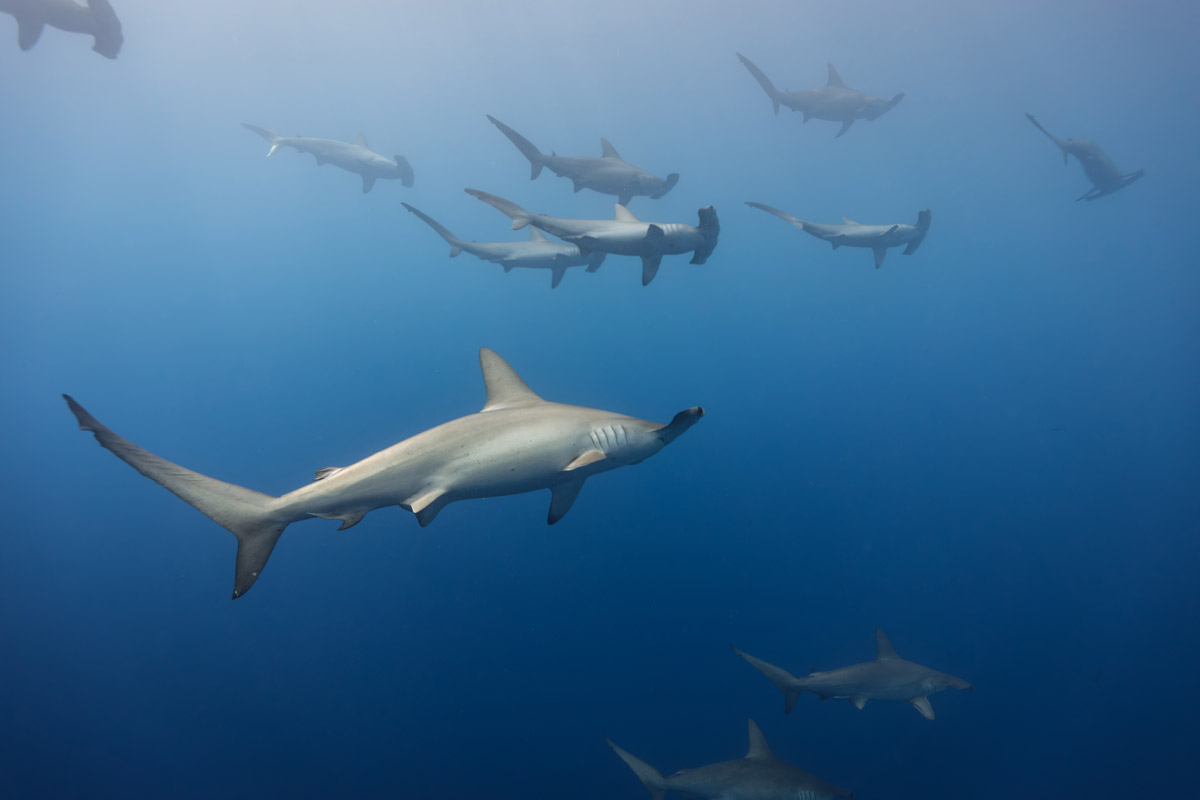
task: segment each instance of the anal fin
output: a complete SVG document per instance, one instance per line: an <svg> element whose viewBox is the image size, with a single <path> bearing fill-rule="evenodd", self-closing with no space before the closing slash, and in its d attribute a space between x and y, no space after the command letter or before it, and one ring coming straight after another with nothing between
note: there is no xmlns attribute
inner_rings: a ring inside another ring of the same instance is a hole
<svg viewBox="0 0 1200 800"><path fill-rule="evenodd" d="M864 697L850 697L849 700L857 709L861 711L867 704L868 698Z"/></svg>

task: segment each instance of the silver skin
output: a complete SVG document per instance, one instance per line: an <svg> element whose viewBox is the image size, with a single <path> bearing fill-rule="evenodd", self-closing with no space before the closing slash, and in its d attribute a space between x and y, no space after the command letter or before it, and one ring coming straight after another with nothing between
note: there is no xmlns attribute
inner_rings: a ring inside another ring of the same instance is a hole
<svg viewBox="0 0 1200 800"><path fill-rule="evenodd" d="M669 792L700 800L819 800L854 797L852 793L782 761L774 756L757 724L751 719L748 723L750 744L746 756L741 759L716 763L692 769L681 769L672 776L664 776L653 767L625 751L606 738L606 742L633 771L651 793L653 800L662 800Z"/></svg>
<svg viewBox="0 0 1200 800"><path fill-rule="evenodd" d="M675 186L679 178L678 173L672 173L664 179L624 161L607 139L601 138L602 156L598 158L586 157L561 157L556 154L545 155L527 139L508 126L488 114L487 118L522 152L531 163L531 180L538 178L543 167L547 167L558 176L570 178L576 193L586 188L604 194L617 196L619 204L627 206L634 196L647 196L658 200Z"/></svg>
<svg viewBox="0 0 1200 800"><path fill-rule="evenodd" d="M876 270L883 264L888 248L905 246L904 255L912 255L924 240L931 222L931 212L927 209L920 211L917 224L866 225L844 217L842 225L816 223L800 219L782 210L747 200L746 205L766 211L787 221L799 229L815 237L831 243L834 250L844 246L870 249L874 252Z"/></svg>
<svg viewBox="0 0 1200 800"><path fill-rule="evenodd" d="M529 212L512 202L479 190L467 188L466 192L499 210L513 220L512 228L516 230L531 225L586 250L641 257L643 263L642 286L648 285L656 275L663 256L694 252L690 264L703 264L715 249L719 235L719 222L714 208L710 205L698 211L700 226L677 223L653 223L641 221L622 205L616 204L614 220L573 219L552 217Z"/></svg>
<svg viewBox="0 0 1200 800"><path fill-rule="evenodd" d="M887 100L847 87L831 63L827 65L827 83L826 87L795 92L781 92L777 90L766 74L742 54L738 53L738 58L756 79L773 103L774 111L777 116L781 105L802 113L804 123L813 118L843 123L835 138L839 138L848 131L855 121L860 119L872 121L896 106L906 95L902 92Z"/></svg>
<svg viewBox="0 0 1200 800"><path fill-rule="evenodd" d="M12 13L18 24L18 41L21 51L27 51L35 45L46 25L68 32L88 34L94 37L93 50L110 59L116 59L123 42L122 26L108 0L87 0L86 6L70 0L0 0L0 13Z"/></svg>
<svg viewBox="0 0 1200 800"><path fill-rule="evenodd" d="M340 519L342 531L356 525L370 510L397 505L414 513L421 527L428 525L446 505L461 500L519 494L544 488L552 492L547 524L554 524L568 512L587 477L640 462L665 447L704 415L700 407L686 408L665 425L605 411L545 401L535 394L500 356L485 347L479 354L487 398L482 411L431 428L351 465L319 469L313 482L277 498L195 473L138 447L102 425L71 397L63 395L82 430L91 431L102 446L233 533L238 540L233 597L238 598L253 586L285 527L309 518Z"/></svg>
<svg viewBox="0 0 1200 800"><path fill-rule="evenodd" d="M319 166L328 163L361 176L363 184L363 193L369 192L377 179L399 179L405 187L412 187L414 178L413 171L407 160L399 154L392 160L369 149L365 136L359 132L354 142L349 143L320 138L281 136L269 130L243 123L244 127L260 135L271 144L267 157L274 155L281 147L290 147L300 152L313 155Z"/></svg>
<svg viewBox="0 0 1200 800"><path fill-rule="evenodd" d="M1123 174L1109 156L1096 144L1090 140L1058 139L1042 126L1033 115L1026 113L1027 118L1060 148L1063 154L1064 164L1068 164L1068 157L1073 154L1080 162L1088 179L1093 183L1093 188L1079 197L1076 201L1083 200L1092 201L1116 192L1143 177L1144 169L1128 174Z"/></svg>
<svg viewBox="0 0 1200 800"><path fill-rule="evenodd" d="M407 203L401 204L431 227L450 245L450 258L455 257L465 251L483 260L502 265L505 272L518 268L547 269L551 271L551 288L556 288L561 282L568 267L586 266L588 272L594 272L600 267L605 257L605 253L599 252L585 253L576 245L551 242L535 227L530 226L530 242L503 242L483 243L462 240L430 217Z"/></svg>
<svg viewBox="0 0 1200 800"><path fill-rule="evenodd" d="M785 713L791 712L801 691L813 692L823 699L835 698L847 699L860 710L871 700L902 701L910 703L928 720L936 718L927 697L948 688L971 690L973 686L960 678L900 658L882 630L876 627L877 660L823 672L813 671L806 677L796 677L780 668L733 648L736 653L761 672L785 693Z"/></svg>

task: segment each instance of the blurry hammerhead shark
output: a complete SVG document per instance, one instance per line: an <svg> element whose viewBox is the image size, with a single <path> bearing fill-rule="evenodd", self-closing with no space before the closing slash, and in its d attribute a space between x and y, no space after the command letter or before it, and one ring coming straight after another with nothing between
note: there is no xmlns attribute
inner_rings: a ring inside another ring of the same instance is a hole
<svg viewBox="0 0 1200 800"><path fill-rule="evenodd" d="M407 203L401 203L404 207L434 229L450 246L450 258L455 257L465 251L485 261L500 264L506 273L515 268L538 268L551 270L551 289L556 288L560 284L568 267L587 265L587 272L594 272L601 266L606 254L602 252L585 253L576 245L549 241L537 227L529 226L531 240L523 242L479 242L462 240L429 216Z"/></svg>
<svg viewBox="0 0 1200 800"><path fill-rule="evenodd" d="M575 193L586 188L605 194L617 196L619 205L627 206L634 196L647 196L658 200L675 186L679 178L679 173L672 173L664 179L624 161L607 139L601 137L602 157L561 157L554 153L545 156L528 139L488 114L488 119L515 145L531 163L531 179L537 179L544 165L558 176L572 179Z"/></svg>
<svg viewBox="0 0 1200 800"><path fill-rule="evenodd" d="M290 147L300 152L314 155L318 166L330 163L342 169L358 174L362 177L363 193L369 192L377 179L399 179L405 187L412 187L414 179L413 169L401 154L390 159L369 149L365 135L359 132L352 144L323 138L295 137L281 136L269 130L243 123L243 127L260 135L270 143L268 157L273 155L282 147Z"/></svg>
<svg viewBox="0 0 1200 800"><path fill-rule="evenodd" d="M257 580L285 527L311 517L341 521L341 531L357 525L368 512L397 504L415 514L421 527L428 525L447 504L462 500L510 495L545 489L552 491L547 523L557 523L571 508L586 479L594 475L645 460L676 439L705 415L700 406L681 410L669 424L653 423L616 413L546 401L532 391L505 360L486 347L478 352L487 396L482 410L424 431L348 466L318 469L314 481L278 498L199 474L150 453L104 426L71 397L63 395L81 430L90 431L104 448L234 534L238 541L233 598L241 597Z"/></svg>
<svg viewBox="0 0 1200 800"><path fill-rule="evenodd" d="M874 120L897 105L906 96L903 92L896 95L889 101L846 86L832 63L827 64L827 83L826 87L795 92L780 92L761 69L744 56L738 52L737 57L756 79L772 101L777 116L781 105L803 113L804 123L811 118L841 122L842 126L834 138L842 137L857 119Z"/></svg>
<svg viewBox="0 0 1200 800"><path fill-rule="evenodd" d="M872 699L910 702L927 720L934 720L934 713L927 696L951 687L967 691L974 687L962 679L900 658L884 632L876 627L877 657L876 661L861 663L824 672L813 671L806 677L796 677L780 668L733 648L736 653L761 672L785 693L785 714L792 710L801 691L816 692L823 700L831 697L848 699L860 710Z"/></svg>
<svg viewBox="0 0 1200 800"><path fill-rule="evenodd" d="M1113 193L1140 179L1144 174L1144 170L1139 170L1133 173L1123 174L1109 156L1096 144L1089 140L1068 139L1064 141L1057 138L1047 131L1032 114L1026 113L1027 118L1062 150L1065 165L1068 163L1068 155L1075 155L1080 162L1088 179L1093 183L1093 188L1076 199L1091 201Z"/></svg>
<svg viewBox="0 0 1200 800"><path fill-rule="evenodd" d="M632 755L606 738L607 743L635 774L651 794L653 800L663 800L668 792L699 800L829 800L854 797L853 793L793 766L775 757L757 724L752 719L748 721L749 747L745 758L715 763L689 769L680 769L673 775L665 776L652 766Z"/></svg>
<svg viewBox="0 0 1200 800"><path fill-rule="evenodd" d="M928 208L919 212L917 224L867 225L843 216L843 224L823 224L800 219L785 211L752 201L746 201L746 205L766 211L789 222L799 229L817 238L830 242L834 250L842 246L868 248L874 251L876 270L883 264L888 248L905 245L904 255L912 255L921 244L927 233L931 222L931 213Z"/></svg>
<svg viewBox="0 0 1200 800"><path fill-rule="evenodd" d="M93 51L111 59L116 58L123 42L122 26L108 0L88 0L85 7L72 0L0 0L0 12L12 14L16 19L18 26L18 42L21 50L27 51L35 45L46 25L65 31L88 34L94 37Z"/></svg>

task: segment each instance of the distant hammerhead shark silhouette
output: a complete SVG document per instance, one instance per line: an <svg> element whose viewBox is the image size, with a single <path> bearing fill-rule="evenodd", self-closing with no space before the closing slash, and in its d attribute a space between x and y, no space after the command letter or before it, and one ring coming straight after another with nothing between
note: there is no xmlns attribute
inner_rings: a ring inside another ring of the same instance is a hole
<svg viewBox="0 0 1200 800"><path fill-rule="evenodd" d="M399 179L404 187L412 187L414 179L414 173L408 161L401 155L396 155L394 160L370 150L364 134L359 133L351 143L322 138L282 136L266 129L243 123L244 127L266 139L270 144L268 157L272 156L282 147L290 147L302 153L312 154L319 166L329 163L361 176L363 193L369 192L377 179Z"/></svg>
<svg viewBox="0 0 1200 800"><path fill-rule="evenodd" d="M1088 179L1093 183L1093 188L1076 199L1093 201L1122 189L1144 176L1144 169L1124 175L1109 156L1099 146L1090 140L1058 139L1042 126L1033 115L1026 113L1027 118L1060 148L1063 154L1064 164L1067 164L1069 155L1075 155L1080 162Z"/></svg>
<svg viewBox="0 0 1200 800"><path fill-rule="evenodd" d="M92 35L94 39L93 50L110 59L116 59L123 43L122 25L108 0L87 0L87 6L81 5L73 0L0 0L0 12L14 15L18 25L18 45L23 52L31 49L38 41L46 25L65 31Z"/></svg>

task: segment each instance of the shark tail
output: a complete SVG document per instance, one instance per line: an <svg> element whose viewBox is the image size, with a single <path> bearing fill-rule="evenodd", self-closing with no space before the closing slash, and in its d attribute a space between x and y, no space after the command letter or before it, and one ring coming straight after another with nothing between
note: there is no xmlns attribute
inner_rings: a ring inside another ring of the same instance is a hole
<svg viewBox="0 0 1200 800"><path fill-rule="evenodd" d="M513 220L512 229L517 230L524 228L531 222L533 215L516 204L494 195L476 189L466 188L465 192L490 205L508 216Z"/></svg>
<svg viewBox="0 0 1200 800"><path fill-rule="evenodd" d="M280 146L280 141L283 137L272 131L245 123L242 123L243 127L259 135L270 143L270 148L268 152L268 157L274 155L278 150Z"/></svg>
<svg viewBox="0 0 1200 800"><path fill-rule="evenodd" d="M650 792L653 800L665 800L667 780L653 767L625 751L610 740L606 738L606 742L614 751L631 769Z"/></svg>
<svg viewBox="0 0 1200 800"><path fill-rule="evenodd" d="M410 212L414 214L437 232L447 243L451 245L450 256L452 258L460 254L463 250L463 246L464 242L449 230L419 210L407 203L402 203L402 206Z"/></svg>
<svg viewBox="0 0 1200 800"><path fill-rule="evenodd" d="M740 61L755 78L771 100L773 104L775 115L779 114L781 104L779 92L764 72L742 54L738 53L737 55Z"/></svg>
<svg viewBox="0 0 1200 800"><path fill-rule="evenodd" d="M100 444L143 475L161 485L235 535L238 541L233 598L238 598L251 588L263 569L281 533L292 520L278 513L278 498L214 479L186 469L151 453L121 437L103 425L72 398L64 394L64 398L78 421L81 430L92 432Z"/></svg>
<svg viewBox="0 0 1200 800"><path fill-rule="evenodd" d="M790 713L798 699L800 688L800 681L788 672L782 669L741 651L737 648L731 646L734 652L763 674L785 694L785 714Z"/></svg>
<svg viewBox="0 0 1200 800"><path fill-rule="evenodd" d="M544 164L544 155L527 139L513 129L499 121L490 115L487 115L488 120L492 122L521 152L531 163L531 181L539 176Z"/></svg>

